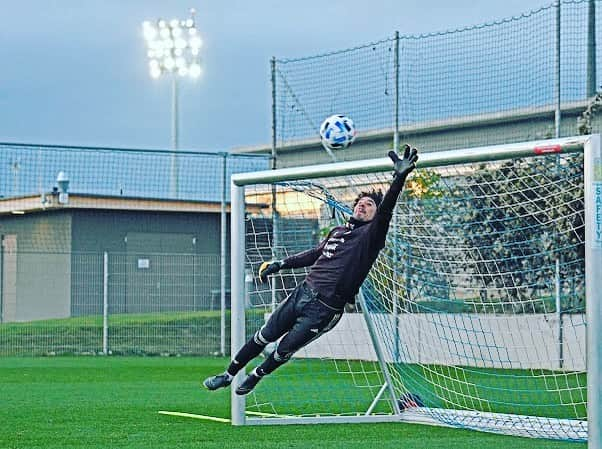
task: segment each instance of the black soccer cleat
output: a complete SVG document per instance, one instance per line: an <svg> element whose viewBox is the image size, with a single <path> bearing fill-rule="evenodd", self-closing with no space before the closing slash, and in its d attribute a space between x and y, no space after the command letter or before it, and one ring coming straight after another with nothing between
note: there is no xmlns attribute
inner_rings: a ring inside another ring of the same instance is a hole
<svg viewBox="0 0 602 449"><path fill-rule="evenodd" d="M238 395L245 395L251 392L262 378L253 374L249 374L246 378L234 392Z"/></svg>
<svg viewBox="0 0 602 449"><path fill-rule="evenodd" d="M221 374L213 376L208 378L203 381L203 386L207 389L212 391L220 388L224 388L230 385L232 381L226 374Z"/></svg>

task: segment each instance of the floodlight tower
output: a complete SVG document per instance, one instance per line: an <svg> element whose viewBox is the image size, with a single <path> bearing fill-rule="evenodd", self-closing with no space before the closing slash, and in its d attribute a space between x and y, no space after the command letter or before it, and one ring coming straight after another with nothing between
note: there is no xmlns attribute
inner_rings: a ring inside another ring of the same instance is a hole
<svg viewBox="0 0 602 449"><path fill-rule="evenodd" d="M149 64L149 71L152 78L157 79L165 74L171 77L172 85L172 148L175 152L179 147L178 134L178 77L198 78L201 74L200 56L199 55L202 42L196 27L195 16L195 9L190 9L190 18L183 20L174 19L170 20L161 19L143 22L143 32L147 45L147 53ZM178 172L176 155L174 153L171 158L170 175L170 197L176 199L178 194Z"/></svg>

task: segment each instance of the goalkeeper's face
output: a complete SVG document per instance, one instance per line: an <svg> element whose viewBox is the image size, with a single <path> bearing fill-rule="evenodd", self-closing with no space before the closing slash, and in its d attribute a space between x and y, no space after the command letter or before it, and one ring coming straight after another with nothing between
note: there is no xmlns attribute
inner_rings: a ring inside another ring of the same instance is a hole
<svg viewBox="0 0 602 449"><path fill-rule="evenodd" d="M374 200L371 197L365 196L360 198L354 208L353 213L353 217L357 220L366 222L372 220L376 214L377 206Z"/></svg>

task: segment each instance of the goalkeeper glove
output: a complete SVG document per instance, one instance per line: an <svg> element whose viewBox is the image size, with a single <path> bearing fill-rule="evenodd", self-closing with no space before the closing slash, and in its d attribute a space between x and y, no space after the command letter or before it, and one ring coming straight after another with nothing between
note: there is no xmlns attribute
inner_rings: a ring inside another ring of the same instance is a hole
<svg viewBox="0 0 602 449"><path fill-rule="evenodd" d="M408 176L409 173L415 169L418 158L417 152L416 148L411 148L407 143L404 147L404 151L403 158L400 159L398 155L394 151L390 151L388 155L394 163L394 178L397 179L399 178L404 179Z"/></svg>
<svg viewBox="0 0 602 449"><path fill-rule="evenodd" d="M283 261L270 261L268 262L263 262L259 269L259 277L262 282L266 282L269 275L273 274L279 271L283 266Z"/></svg>

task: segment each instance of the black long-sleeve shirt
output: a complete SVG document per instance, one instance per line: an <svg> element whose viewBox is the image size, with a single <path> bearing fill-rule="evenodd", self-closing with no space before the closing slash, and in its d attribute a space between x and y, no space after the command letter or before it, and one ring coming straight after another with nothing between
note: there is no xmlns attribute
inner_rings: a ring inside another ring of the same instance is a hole
<svg viewBox="0 0 602 449"><path fill-rule="evenodd" d="M386 237L395 204L405 182L405 178L397 177L391 184L376 212L374 219L369 222L360 222L351 218L345 226L337 226L332 229L327 236L318 246L284 259L282 268L297 268L311 266L306 281L310 287L317 291L321 300L330 306L341 310L346 303L352 303L354 298L381 250L385 245Z"/></svg>

